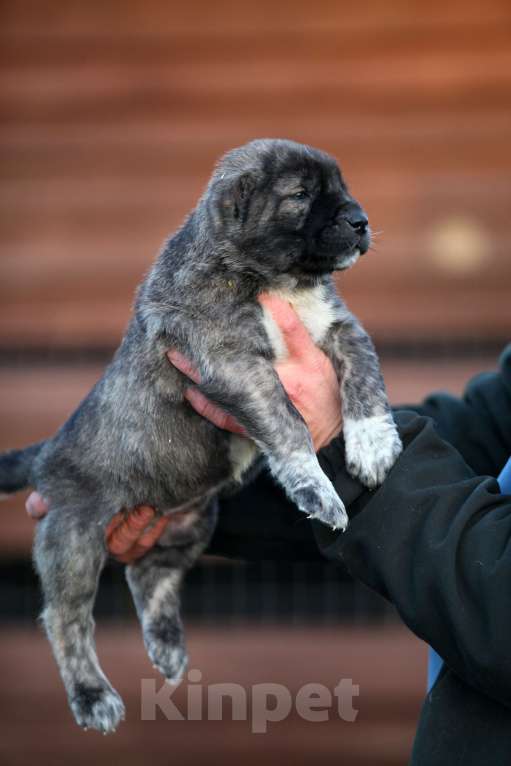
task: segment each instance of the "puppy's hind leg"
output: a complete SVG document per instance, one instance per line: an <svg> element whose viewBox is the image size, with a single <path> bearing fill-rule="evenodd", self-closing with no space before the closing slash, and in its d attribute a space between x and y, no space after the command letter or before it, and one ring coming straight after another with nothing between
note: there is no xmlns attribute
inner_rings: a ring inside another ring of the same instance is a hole
<svg viewBox="0 0 511 766"><path fill-rule="evenodd" d="M113 731L124 716L124 706L120 697L111 685L99 665L94 642L94 622L92 614L99 576L106 559L103 524L99 524L87 514L87 520L79 508L55 508L37 525L34 553L34 560L43 588L45 604L41 617L63 680L71 709L78 724L85 729L94 728L105 733Z"/></svg>
<svg viewBox="0 0 511 766"><path fill-rule="evenodd" d="M144 642L153 666L171 683L179 681L187 667L187 656L180 613L180 590L185 571L193 565L209 542L216 518L216 503L212 503L208 508L190 510L185 514L180 514L180 521L171 521L160 541L146 555L127 568L126 574L143 631Z"/></svg>

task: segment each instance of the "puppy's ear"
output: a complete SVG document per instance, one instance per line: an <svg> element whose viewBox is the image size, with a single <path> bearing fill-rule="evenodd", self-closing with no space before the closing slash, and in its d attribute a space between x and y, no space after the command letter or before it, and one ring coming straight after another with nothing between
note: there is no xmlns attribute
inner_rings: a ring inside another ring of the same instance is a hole
<svg viewBox="0 0 511 766"><path fill-rule="evenodd" d="M233 202L233 213L234 217L243 221L246 219L250 201L257 184L255 174L251 172L245 172L236 179L234 183L232 192Z"/></svg>

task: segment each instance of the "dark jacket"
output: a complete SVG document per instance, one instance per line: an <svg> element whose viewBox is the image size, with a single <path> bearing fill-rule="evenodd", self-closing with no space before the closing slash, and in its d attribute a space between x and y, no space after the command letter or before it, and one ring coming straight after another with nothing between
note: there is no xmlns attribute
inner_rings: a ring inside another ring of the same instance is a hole
<svg viewBox="0 0 511 766"><path fill-rule="evenodd" d="M445 658L444 668L424 703L412 757L413 766L511 765L511 496L500 495L496 478L511 453L511 345L502 356L499 372L479 375L469 383L462 400L446 394L434 394L413 411L397 410L395 414L405 449L381 488L371 493L349 477L345 469L342 439L337 439L319 453L320 461L350 511L350 524L346 533L335 533L318 523L306 522L266 473L233 497L222 499L220 523L212 545L213 552L249 558L311 558L320 553L343 564L351 574L394 603L406 625Z"/></svg>

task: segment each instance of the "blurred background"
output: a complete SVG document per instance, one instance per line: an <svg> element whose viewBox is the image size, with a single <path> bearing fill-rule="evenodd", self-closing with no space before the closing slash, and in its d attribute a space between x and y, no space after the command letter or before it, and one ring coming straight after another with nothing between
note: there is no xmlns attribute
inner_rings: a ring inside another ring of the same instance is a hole
<svg viewBox="0 0 511 766"><path fill-rule="evenodd" d="M287 137L321 147L338 157L353 192L368 211L373 229L380 232L370 253L342 279L342 294L375 338L393 403L417 401L435 388L460 392L469 375L494 367L510 328L511 64L511 5L504 0L328 2L229 2L142 0L3 0L0 13L0 449L23 445L53 432L96 380L123 333L135 288L164 239L195 203L219 154L254 137ZM427 678L425 647L401 626L392 609L332 565L310 562L245 564L206 559L190 575L185 599L191 666L202 670L203 682L284 683L293 693L306 682L325 683L331 690L343 676L360 685L357 722L305 723L295 714L258 736L243 722L140 720L140 678L157 678L146 657L120 567L110 566L103 577L97 611L99 651L106 671L127 702L129 719L112 738L79 731L71 719L50 650L35 622L40 603L30 560L32 531L21 497L3 504L0 543L1 606L0 663L0 763L4 766L37 762L43 766L64 763L166 763L176 758L181 764L280 763L406 764Z"/></svg>

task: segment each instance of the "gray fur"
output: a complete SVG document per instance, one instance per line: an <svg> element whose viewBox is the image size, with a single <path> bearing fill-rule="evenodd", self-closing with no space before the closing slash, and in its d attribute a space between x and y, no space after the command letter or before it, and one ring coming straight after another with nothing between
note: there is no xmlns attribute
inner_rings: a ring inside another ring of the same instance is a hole
<svg viewBox="0 0 511 766"><path fill-rule="evenodd" d="M189 510L181 529L174 528L142 559L126 571L150 658L166 678L177 679L185 667L186 655L179 613L179 587L183 572L190 567L208 544L214 525L214 496L241 472L232 459L240 441L197 415L182 397L188 382L167 360L164 352L172 346L187 356L201 372L201 391L236 417L266 459L273 474L300 510L335 528L346 528L347 518L342 502L319 466L306 425L286 394L272 366L277 351L256 296L263 291L280 291L299 306L311 296L318 300L318 311L303 311L316 339L334 363L342 387L349 469L371 487L382 480L401 448L390 413L376 355L368 337L334 291L331 273L349 267L370 245L364 212L349 193L334 159L322 152L285 140L257 140L228 153L217 166L205 192L179 231L169 239L139 290L133 316L115 357L89 395L53 438L25 453L10 453L0 460L0 490L12 491L30 483L49 501L50 511L37 528L34 553L45 596L43 619L78 724L110 732L123 716L123 704L100 669L94 646L92 611L99 574L106 558L104 529L117 510L147 503L163 514Z"/></svg>
<svg viewBox="0 0 511 766"><path fill-rule="evenodd" d="M33 462L43 446L44 442L40 442L32 445L22 450L12 450L0 456L0 486L5 497L9 494L19 491L25 488L29 485Z"/></svg>

